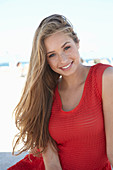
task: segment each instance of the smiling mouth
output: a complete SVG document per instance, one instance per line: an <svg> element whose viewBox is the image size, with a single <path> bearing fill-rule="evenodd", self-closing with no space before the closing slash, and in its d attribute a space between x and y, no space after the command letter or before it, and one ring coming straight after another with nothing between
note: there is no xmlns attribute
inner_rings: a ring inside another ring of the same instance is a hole
<svg viewBox="0 0 113 170"><path fill-rule="evenodd" d="M70 68L71 64L72 66L73 60L71 63L63 67L60 68L64 70Z"/></svg>

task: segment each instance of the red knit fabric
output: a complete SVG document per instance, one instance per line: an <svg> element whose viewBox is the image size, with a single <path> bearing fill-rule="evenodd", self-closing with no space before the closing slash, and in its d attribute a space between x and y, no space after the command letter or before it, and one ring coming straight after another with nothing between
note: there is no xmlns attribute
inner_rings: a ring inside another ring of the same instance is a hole
<svg viewBox="0 0 113 170"><path fill-rule="evenodd" d="M26 155L24 159L21 160L14 165L7 169L8 170L45 170L44 162L43 161L42 157L38 158L33 156L32 154L27 154L29 155Z"/></svg>
<svg viewBox="0 0 113 170"><path fill-rule="evenodd" d="M59 156L61 164L63 170L112 170L106 154L106 149L104 124L102 108L102 75L104 71L110 65L96 64L90 68L84 87L82 97L77 107L70 111L66 112L62 110L62 105L60 97L58 90L58 85L56 88L55 93L49 125L49 132L52 137L56 142L59 149ZM31 155L31 161L29 160L28 155L26 157L15 165L9 168L8 170L45 170L44 166L43 159L34 157Z"/></svg>
<svg viewBox="0 0 113 170"><path fill-rule="evenodd" d="M106 170L111 169L110 163L109 162L107 158L106 151L105 134L102 107L102 75L105 69L110 66L101 64L98 64L91 67L88 74L87 79L86 79L83 92L82 97L77 107L76 107L72 110L67 112L62 110L62 105L60 97L58 90L58 85L55 92L55 98L53 103L52 112L49 124L49 130L50 134L55 141L57 142L59 150L59 156L60 160L63 170L102 170L102 169Z"/></svg>

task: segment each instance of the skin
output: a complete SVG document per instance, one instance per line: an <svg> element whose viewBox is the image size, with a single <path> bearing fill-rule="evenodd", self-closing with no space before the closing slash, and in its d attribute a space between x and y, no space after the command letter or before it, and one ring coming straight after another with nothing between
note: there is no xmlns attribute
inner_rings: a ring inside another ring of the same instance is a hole
<svg viewBox="0 0 113 170"><path fill-rule="evenodd" d="M62 32L57 32L59 33L56 33L44 40L47 52L47 59L48 63L52 69L53 70L63 76L58 86L59 87L59 91L62 101L63 110L67 111L71 110L78 105L82 96L85 81L90 67L85 66L81 64L80 60L79 49L79 43L75 43L72 38ZM74 95L76 92L76 98L75 95ZM68 99L71 98L71 101Z"/></svg>
<svg viewBox="0 0 113 170"><path fill-rule="evenodd" d="M72 38L62 32L57 32L59 33L54 34L51 36L45 39L45 44L47 51L47 59L48 63L52 69L53 70L58 73L62 75L63 77L63 79L68 79L72 77L73 77L73 73L75 73L78 67L78 66L82 66L80 62L80 56L78 51L79 47L79 44L75 43L72 39ZM69 66L67 65L71 64L72 65L68 68L67 69L63 67Z"/></svg>
<svg viewBox="0 0 113 170"><path fill-rule="evenodd" d="M107 155L110 162L113 167L113 68L108 68L104 71L102 79L102 94L103 106L104 118L105 124L106 140L106 145Z"/></svg>
<svg viewBox="0 0 113 170"><path fill-rule="evenodd" d="M81 64L80 60L79 49L79 44L74 42L72 38L62 32L58 32L45 39L45 41L44 41L47 53L47 60L52 70L53 70L63 76L58 86L59 93L62 101L62 109L66 111L72 110L74 108L78 105L82 96L85 81L90 68L89 66L85 66ZM108 158L112 166L113 166L113 68L108 68L104 71L102 79L102 91L103 111L105 124L106 142L106 149ZM58 155L58 153L52 149L52 148L49 143L48 145L47 150L44 154L43 152L43 157L46 169L47 170L51 170L56 168L56 170L60 170L62 169L60 163ZM71 98L71 101L68 99ZM76 92L76 96L75 98L75 94Z"/></svg>
<svg viewBox="0 0 113 170"><path fill-rule="evenodd" d="M42 154L44 162L45 168L47 170L54 170L52 169L57 170L62 170L60 163L59 157L57 151L55 151L51 146L49 142L48 145L48 146L46 151Z"/></svg>

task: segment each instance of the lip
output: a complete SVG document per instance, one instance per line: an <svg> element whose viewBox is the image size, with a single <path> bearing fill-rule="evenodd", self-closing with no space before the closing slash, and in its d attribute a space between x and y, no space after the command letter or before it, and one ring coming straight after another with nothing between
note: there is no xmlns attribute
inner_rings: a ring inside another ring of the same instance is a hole
<svg viewBox="0 0 113 170"><path fill-rule="evenodd" d="M73 62L73 60L71 63L64 65L66 66L60 67L60 69L65 70L71 69L69 68L72 66Z"/></svg>

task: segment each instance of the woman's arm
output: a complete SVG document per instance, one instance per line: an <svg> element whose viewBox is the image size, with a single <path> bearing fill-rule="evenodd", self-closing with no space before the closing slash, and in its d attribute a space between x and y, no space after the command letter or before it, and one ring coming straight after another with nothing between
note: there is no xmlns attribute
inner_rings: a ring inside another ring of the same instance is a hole
<svg viewBox="0 0 113 170"><path fill-rule="evenodd" d="M44 162L45 168L47 170L54 170L52 169L57 170L62 170L60 163L59 157L57 151L54 150L50 144L51 143L48 143L47 150L42 154Z"/></svg>
<svg viewBox="0 0 113 170"><path fill-rule="evenodd" d="M107 155L110 162L113 167L113 69L112 67L110 68L111 67L107 68L104 72L102 80L102 92L103 104L104 118L105 124L106 140L106 145Z"/></svg>

